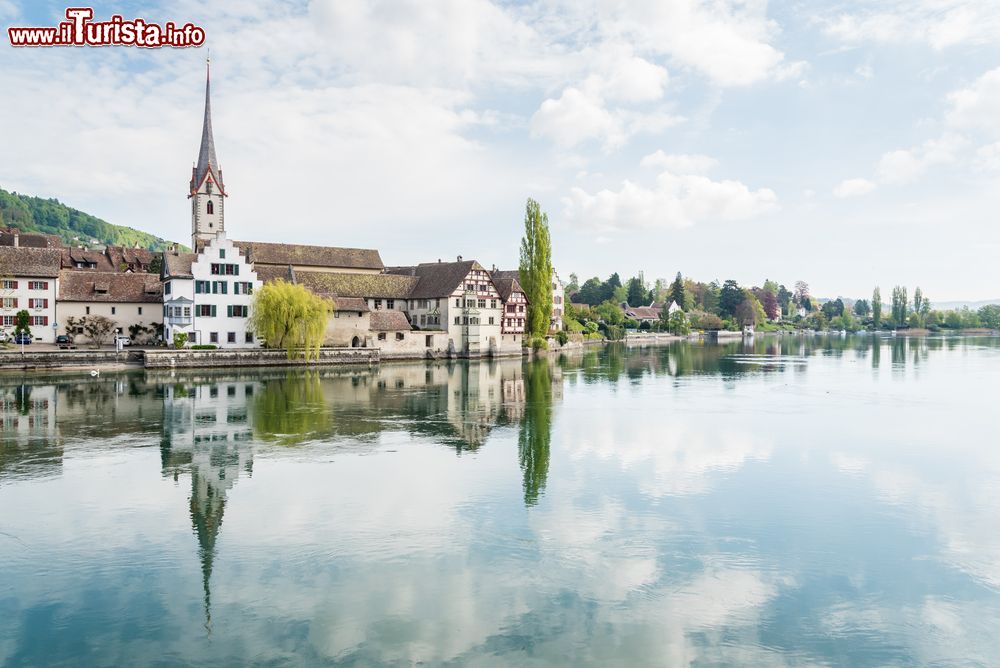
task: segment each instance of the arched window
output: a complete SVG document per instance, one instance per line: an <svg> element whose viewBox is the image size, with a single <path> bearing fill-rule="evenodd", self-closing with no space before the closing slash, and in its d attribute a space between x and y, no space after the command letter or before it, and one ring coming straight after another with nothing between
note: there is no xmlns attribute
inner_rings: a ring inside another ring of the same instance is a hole
<svg viewBox="0 0 1000 668"><path fill-rule="evenodd" d="M214 212L214 205L212 201L208 201L207 203L206 210L207 214L213 214Z"/></svg>

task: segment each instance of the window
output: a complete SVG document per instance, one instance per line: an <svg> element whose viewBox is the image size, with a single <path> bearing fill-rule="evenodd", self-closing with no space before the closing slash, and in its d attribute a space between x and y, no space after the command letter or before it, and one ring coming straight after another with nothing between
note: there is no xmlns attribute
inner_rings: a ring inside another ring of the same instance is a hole
<svg viewBox="0 0 1000 668"><path fill-rule="evenodd" d="M490 325L494 325L494 317L490 317L488 320L488 324Z"/></svg>
<svg viewBox="0 0 1000 668"><path fill-rule="evenodd" d="M227 305L227 313L228 317L248 317L248 305Z"/></svg>
<svg viewBox="0 0 1000 668"><path fill-rule="evenodd" d="M117 307L113 306L111 308L111 314L114 315L116 314L116 308Z"/></svg>
<svg viewBox="0 0 1000 668"><path fill-rule="evenodd" d="M395 304L395 300L393 299L387 299L387 309L394 309Z"/></svg>
<svg viewBox="0 0 1000 668"><path fill-rule="evenodd" d="M225 253L225 249L220 249L219 252L219 258L221 259L225 259L226 255Z"/></svg>
<svg viewBox="0 0 1000 668"><path fill-rule="evenodd" d="M478 301L478 308L482 309L486 308L486 301L485 299L481 299L479 300Z"/></svg>
<svg viewBox="0 0 1000 668"><path fill-rule="evenodd" d="M0 324L7 326L11 326L15 324L15 316L11 315L0 316Z"/></svg>
<svg viewBox="0 0 1000 668"><path fill-rule="evenodd" d="M30 322L32 326L48 326L48 316L32 316Z"/></svg>
<svg viewBox="0 0 1000 668"><path fill-rule="evenodd" d="M252 332L246 332L245 335L245 342L248 343L253 343L254 341L254 336Z"/></svg>
<svg viewBox="0 0 1000 668"><path fill-rule="evenodd" d="M48 281L29 281L28 286L29 290L48 290Z"/></svg>
<svg viewBox="0 0 1000 668"><path fill-rule="evenodd" d="M18 289L18 281L14 280L4 280L0 283L2 283L2 289Z"/></svg>
<svg viewBox="0 0 1000 668"><path fill-rule="evenodd" d="M172 282L168 281L164 283L163 294L166 295L170 295L171 293L171 283Z"/></svg>
<svg viewBox="0 0 1000 668"><path fill-rule="evenodd" d="M385 341L386 339L386 333L384 332L380 332L377 337L379 341Z"/></svg>
<svg viewBox="0 0 1000 668"><path fill-rule="evenodd" d="M454 319L454 324L457 325L461 324L461 320L459 316L456 316Z"/></svg>
<svg viewBox="0 0 1000 668"><path fill-rule="evenodd" d="M5 297L0 300L0 305L3 308L17 308L18 304L18 299L16 298Z"/></svg>
<svg viewBox="0 0 1000 668"><path fill-rule="evenodd" d="M138 307L138 315L142 315L143 313L143 307L139 306L141 307Z"/></svg>
<svg viewBox="0 0 1000 668"><path fill-rule="evenodd" d="M214 212L214 205L213 203L210 199L207 203L206 208L206 213L210 215L215 213Z"/></svg>
<svg viewBox="0 0 1000 668"><path fill-rule="evenodd" d="M184 307L183 308L183 317L186 318L190 318L191 316L191 307L186 306Z"/></svg>
<svg viewBox="0 0 1000 668"><path fill-rule="evenodd" d="M211 294L227 294L228 290L228 282L224 281L213 281L211 287Z"/></svg>
<svg viewBox="0 0 1000 668"><path fill-rule="evenodd" d="M456 307L460 307L461 306L461 302L460 299L456 299L455 301L455 305Z"/></svg>
<svg viewBox="0 0 1000 668"><path fill-rule="evenodd" d="M216 332L211 332L210 335L210 343L212 343L217 344L219 340L218 337L218 333Z"/></svg>
<svg viewBox="0 0 1000 668"><path fill-rule="evenodd" d="M233 283L234 287L234 294L244 294L248 295L252 294L252 283L248 282L240 282L238 281Z"/></svg>
<svg viewBox="0 0 1000 668"><path fill-rule="evenodd" d="M403 341L404 339L404 333L402 332L397 332L395 336L396 340L399 341Z"/></svg>
<svg viewBox="0 0 1000 668"><path fill-rule="evenodd" d="M90 306L86 306L85 309L85 314L88 315L91 313L91 308Z"/></svg>
<svg viewBox="0 0 1000 668"><path fill-rule="evenodd" d="M497 308L497 301L496 299L492 299L490 308L494 308L493 309Z"/></svg>
<svg viewBox="0 0 1000 668"><path fill-rule="evenodd" d="M215 305L211 305L203 304L197 306L197 315L203 317L216 317L217 310Z"/></svg>
<svg viewBox="0 0 1000 668"><path fill-rule="evenodd" d="M382 307L382 300L380 299L375 299L374 302L374 308L379 311Z"/></svg>
<svg viewBox="0 0 1000 668"><path fill-rule="evenodd" d="M429 348L432 347L433 341L433 336L431 335L426 335L425 338L425 346Z"/></svg>
<svg viewBox="0 0 1000 668"><path fill-rule="evenodd" d="M435 308L439 308L440 306L440 299L435 299Z"/></svg>
<svg viewBox="0 0 1000 668"><path fill-rule="evenodd" d="M236 343L236 332L228 332L227 337L227 342L230 343Z"/></svg>
<svg viewBox="0 0 1000 668"><path fill-rule="evenodd" d="M44 308L48 308L48 299L38 298L30 298L29 301L29 308L40 309Z"/></svg>

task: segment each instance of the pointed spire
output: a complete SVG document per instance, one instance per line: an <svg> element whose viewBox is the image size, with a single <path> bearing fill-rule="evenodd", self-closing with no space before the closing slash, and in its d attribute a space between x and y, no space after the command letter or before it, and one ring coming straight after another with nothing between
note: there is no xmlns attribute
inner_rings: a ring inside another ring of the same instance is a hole
<svg viewBox="0 0 1000 668"><path fill-rule="evenodd" d="M210 87L210 58L206 58L206 78L205 105L203 127L199 154L194 176L193 189L199 187L205 177L207 171L211 169L212 173L220 188L223 188L221 173L216 155L211 118Z"/></svg>

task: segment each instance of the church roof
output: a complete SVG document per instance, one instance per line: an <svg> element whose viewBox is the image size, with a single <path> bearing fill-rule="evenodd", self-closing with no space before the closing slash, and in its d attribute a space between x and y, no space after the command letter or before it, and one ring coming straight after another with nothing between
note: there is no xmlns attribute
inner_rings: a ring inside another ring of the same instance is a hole
<svg viewBox="0 0 1000 668"><path fill-rule="evenodd" d="M210 87L210 72L208 64L206 64L206 77L205 104L203 124L198 160L193 175L191 187L192 191L196 190L203 182L209 170L213 173L215 180L224 193L224 188L221 170L217 159L211 120Z"/></svg>
<svg viewBox="0 0 1000 668"><path fill-rule="evenodd" d="M296 282L321 295L333 297L336 303L338 297L350 297L384 299L404 299L409 297L418 280L413 277L387 274L336 273L332 272L299 271L294 274Z"/></svg>
<svg viewBox="0 0 1000 668"><path fill-rule="evenodd" d="M384 266L377 250L310 245L241 241L233 242L250 261L256 264L307 266L343 269L365 269L381 271Z"/></svg>

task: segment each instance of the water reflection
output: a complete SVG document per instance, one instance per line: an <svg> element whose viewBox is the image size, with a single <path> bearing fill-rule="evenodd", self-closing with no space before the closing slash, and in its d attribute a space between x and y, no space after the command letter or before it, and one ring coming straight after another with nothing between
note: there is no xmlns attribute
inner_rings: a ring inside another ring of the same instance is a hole
<svg viewBox="0 0 1000 668"><path fill-rule="evenodd" d="M1000 458L988 444L993 430L988 402L1000 365L1000 348L993 339L792 336L731 342L585 350L546 358L497 362L385 365L381 368L110 374L106 377L12 376L0 378L4 435L0 457L0 513L0 545L0 619L0 664L112 664L128 655L138 663L309 663L380 664L567 663L577 665L849 663L858 664L988 663L1000 650L989 628L999 611ZM40 643L31 638L75 638L88 641Z"/></svg>

